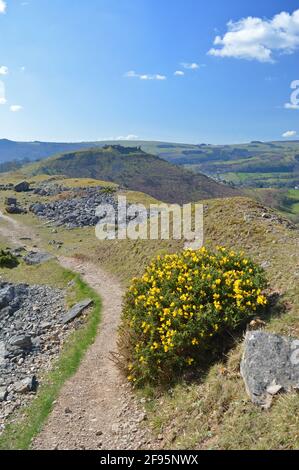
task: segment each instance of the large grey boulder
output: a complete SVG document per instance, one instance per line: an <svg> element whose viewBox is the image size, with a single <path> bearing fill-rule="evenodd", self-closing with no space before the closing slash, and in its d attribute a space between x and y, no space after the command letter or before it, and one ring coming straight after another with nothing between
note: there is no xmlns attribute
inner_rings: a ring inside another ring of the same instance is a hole
<svg viewBox="0 0 299 470"><path fill-rule="evenodd" d="M30 184L26 181L21 181L14 186L14 190L17 192L25 192L29 191L30 187Z"/></svg>
<svg viewBox="0 0 299 470"><path fill-rule="evenodd" d="M244 344L244 352L241 364L241 374L244 380L247 392L253 403L257 404L267 409L271 404L273 396L281 391L290 391L295 389L299 389L299 339L281 336L258 330L247 332Z"/></svg>
<svg viewBox="0 0 299 470"><path fill-rule="evenodd" d="M87 299L77 304L63 317L62 322L64 324L66 324L72 321L77 317L81 315L85 309L89 307L93 302L93 300L89 299Z"/></svg>

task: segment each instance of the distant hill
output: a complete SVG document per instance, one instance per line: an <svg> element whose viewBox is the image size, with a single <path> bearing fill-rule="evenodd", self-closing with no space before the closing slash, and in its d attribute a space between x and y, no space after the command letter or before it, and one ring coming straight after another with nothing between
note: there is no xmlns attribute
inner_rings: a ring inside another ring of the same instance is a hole
<svg viewBox="0 0 299 470"><path fill-rule="evenodd" d="M32 174L44 174L53 175L61 174L73 178L79 177L99 179L114 182L125 188L146 193L162 201L172 203L185 203L210 198L237 196L237 191L225 185L220 184L201 174L195 174L165 161L155 156L146 153L137 147L126 148L119 146L106 146L100 149L94 148L83 151L64 153L29 166L26 170Z"/></svg>
<svg viewBox="0 0 299 470"><path fill-rule="evenodd" d="M140 146L146 152L159 157L169 162L183 167L197 173L201 173L219 180L231 182L239 186L251 187L280 188L294 188L299 185L299 141L266 142L254 141L248 144L224 145L218 145L200 144L196 145L147 141L120 141L119 144L125 147ZM23 160L31 161L43 159L59 153L77 151L92 148L101 148L105 145L113 145L116 141L102 142L55 143L47 142L15 142L3 139L0 143L0 171L8 171L21 165ZM4 162L13 162L9 164L1 165Z"/></svg>
<svg viewBox="0 0 299 470"><path fill-rule="evenodd" d="M43 142L17 142L5 139L0 139L0 163L22 160L27 160L32 161L49 157L55 154L68 151L78 150L82 148L89 148L97 143L65 143Z"/></svg>

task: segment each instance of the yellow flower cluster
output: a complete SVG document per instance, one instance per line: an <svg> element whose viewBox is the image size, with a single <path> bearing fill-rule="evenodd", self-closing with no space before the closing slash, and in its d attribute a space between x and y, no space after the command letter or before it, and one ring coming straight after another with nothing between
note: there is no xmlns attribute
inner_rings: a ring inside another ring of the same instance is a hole
<svg viewBox="0 0 299 470"><path fill-rule="evenodd" d="M221 332L238 327L266 305L267 299L263 293L266 283L262 270L249 259L245 258L243 253L236 253L219 246L214 254L205 248L196 251L188 250L181 253L157 257L148 267L141 278L133 279L126 297L123 320L130 332L131 355L128 379L133 382L153 380L159 376L174 373L197 362L202 347L207 348Z"/></svg>

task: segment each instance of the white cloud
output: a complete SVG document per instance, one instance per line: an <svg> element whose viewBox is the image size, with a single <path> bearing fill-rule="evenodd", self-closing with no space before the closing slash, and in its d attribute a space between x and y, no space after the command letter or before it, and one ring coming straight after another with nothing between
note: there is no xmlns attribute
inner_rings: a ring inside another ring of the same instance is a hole
<svg viewBox="0 0 299 470"><path fill-rule="evenodd" d="M183 71L179 70L178 70L174 72L174 75L177 76L184 76L185 74Z"/></svg>
<svg viewBox="0 0 299 470"><path fill-rule="evenodd" d="M6 8L7 6L5 1L4 0L0 0L0 14L4 14L6 12Z"/></svg>
<svg viewBox="0 0 299 470"><path fill-rule="evenodd" d="M5 90L5 85L1 80L0 83L0 105L2 105L6 104L7 100L6 101Z"/></svg>
<svg viewBox="0 0 299 470"><path fill-rule="evenodd" d="M8 73L8 67L6 66L0 66L0 75L7 75Z"/></svg>
<svg viewBox="0 0 299 470"><path fill-rule="evenodd" d="M115 139L116 140L120 141L125 140L123 141L137 140L138 138L138 136L133 134L130 134L126 136L120 136Z"/></svg>
<svg viewBox="0 0 299 470"><path fill-rule="evenodd" d="M184 62L180 64L186 69L195 70L200 68L200 65L194 62L192 63L188 63Z"/></svg>
<svg viewBox="0 0 299 470"><path fill-rule="evenodd" d="M286 132L282 134L282 137L288 138L293 137L297 135L297 131L286 131Z"/></svg>
<svg viewBox="0 0 299 470"><path fill-rule="evenodd" d="M134 134L130 134L126 136L111 137L113 136L107 137L102 137L97 140L102 141L123 141L138 140L138 136Z"/></svg>
<svg viewBox="0 0 299 470"><path fill-rule="evenodd" d="M139 74L134 71L130 71L125 74L125 76L128 78L137 78L141 80L165 80L168 78L164 75L158 74Z"/></svg>
<svg viewBox="0 0 299 470"><path fill-rule="evenodd" d="M23 108L21 105L11 105L10 107L10 111L15 113L20 111L24 109Z"/></svg>
<svg viewBox="0 0 299 470"><path fill-rule="evenodd" d="M294 53L299 47L299 10L295 10L292 14L286 12L282 12L276 15L271 19L264 19L257 17L250 17L244 18L235 22L231 21L227 24L228 30L223 37L217 35L214 41L214 45L219 47L210 49L208 54L221 57L231 57L239 59L253 60L257 60L261 62L274 62L273 56L273 52L289 54Z"/></svg>

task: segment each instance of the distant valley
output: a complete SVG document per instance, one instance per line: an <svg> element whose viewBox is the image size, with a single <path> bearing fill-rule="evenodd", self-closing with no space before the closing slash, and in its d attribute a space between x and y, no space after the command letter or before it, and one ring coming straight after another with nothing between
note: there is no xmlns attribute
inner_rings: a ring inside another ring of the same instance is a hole
<svg viewBox="0 0 299 470"><path fill-rule="evenodd" d="M144 141L126 141L62 143L46 142L15 142L4 139L0 141L0 171L9 171L29 161L44 159L57 154L116 144L126 147L138 146L144 151L150 154L155 155L169 162L186 168L196 173L202 173L215 179L228 182L237 186L263 188L288 188L293 189L299 185L299 141L277 142L252 142L248 144L228 145L215 145L201 144L197 145Z"/></svg>

